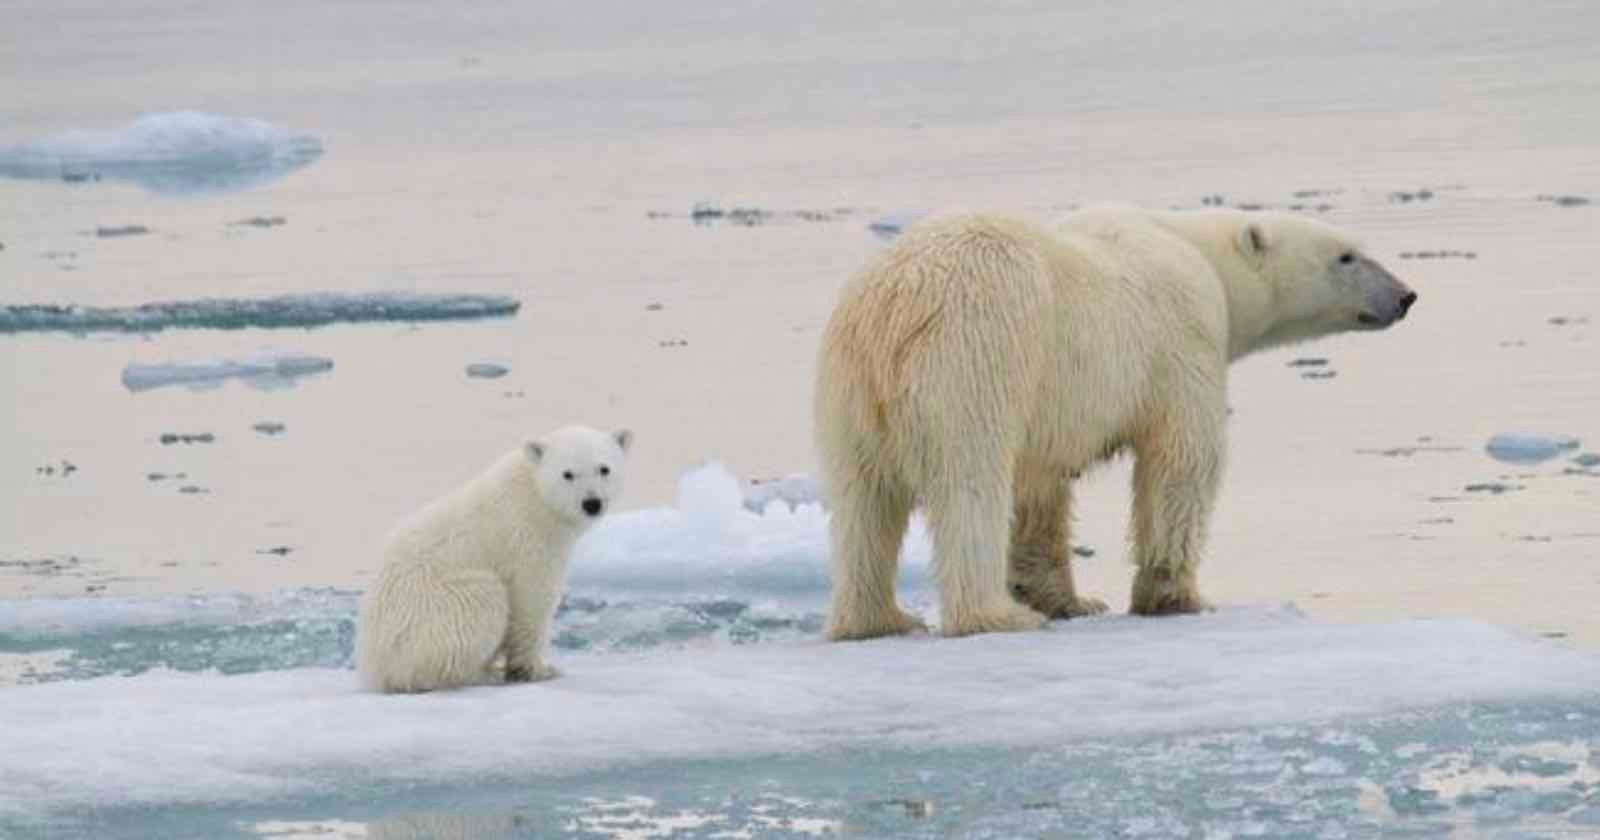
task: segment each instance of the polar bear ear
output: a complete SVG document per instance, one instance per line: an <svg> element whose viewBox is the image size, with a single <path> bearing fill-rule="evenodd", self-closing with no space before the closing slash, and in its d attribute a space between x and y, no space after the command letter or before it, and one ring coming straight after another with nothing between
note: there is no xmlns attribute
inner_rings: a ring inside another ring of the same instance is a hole
<svg viewBox="0 0 1600 840"><path fill-rule="evenodd" d="M633 436L631 430L625 429L621 429L613 432L613 437L620 449L626 452L630 447Z"/></svg>
<svg viewBox="0 0 1600 840"><path fill-rule="evenodd" d="M524 444L524 453L529 460L536 464L540 462L546 451L546 447L544 443L537 441L529 441Z"/></svg>
<svg viewBox="0 0 1600 840"><path fill-rule="evenodd" d="M1243 254L1250 257L1259 257L1265 253L1269 246L1267 234L1263 226L1256 222L1249 222L1238 235L1238 247Z"/></svg>

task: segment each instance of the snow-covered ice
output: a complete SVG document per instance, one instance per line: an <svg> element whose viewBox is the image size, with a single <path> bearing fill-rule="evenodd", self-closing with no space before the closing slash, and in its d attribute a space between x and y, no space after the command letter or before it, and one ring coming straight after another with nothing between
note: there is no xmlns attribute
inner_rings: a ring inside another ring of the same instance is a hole
<svg viewBox="0 0 1600 840"><path fill-rule="evenodd" d="M503 295L384 292L354 294L324 292L280 295L262 298L205 298L196 300L155 302L128 307L104 307L46 304L7 305L0 308L0 334L41 331L86 332L156 332L171 328L241 329L246 328L305 328L341 323L465 320L512 316L520 309L520 301Z"/></svg>
<svg viewBox="0 0 1600 840"><path fill-rule="evenodd" d="M1466 621L1419 621L1367 626L1335 626L1308 620L1289 608L1251 608L1157 622L1127 617L1059 624L1046 632L946 640L926 636L851 644L811 641L563 657L564 678L548 683L417 696L363 694L349 669L305 669L240 675L155 673L11 688L0 695L0 778L7 780L0 810L45 810L113 801L154 804L287 796L339 785L464 780L487 775L562 775L645 762L868 748L1036 747L1088 739L1316 722L1453 703L1582 696L1600 689L1600 660Z"/></svg>
<svg viewBox="0 0 1600 840"><path fill-rule="evenodd" d="M297 379L331 370L334 365L333 360L325 357L281 351L264 351L251 355L233 359L155 363L129 363L120 375L123 385L131 391L139 392L171 385L182 385L195 389L216 388L229 379L239 379L252 387L262 390L271 390L292 387Z"/></svg>
<svg viewBox="0 0 1600 840"><path fill-rule="evenodd" d="M258 119L187 111L145 114L126 125L107 130L72 129L0 149L0 177L80 183L105 179L130 181L151 192L169 195L209 194L243 189L272 181L317 160L323 153L322 143L314 136L291 131Z"/></svg>

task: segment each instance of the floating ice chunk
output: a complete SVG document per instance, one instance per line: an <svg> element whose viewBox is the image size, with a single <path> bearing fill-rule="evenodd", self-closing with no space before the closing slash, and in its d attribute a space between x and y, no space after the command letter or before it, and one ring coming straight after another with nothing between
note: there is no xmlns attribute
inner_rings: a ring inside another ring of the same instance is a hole
<svg viewBox="0 0 1600 840"><path fill-rule="evenodd" d="M240 329L245 328L307 328L339 323L463 320L510 316L518 311L521 302L509 297L496 295L385 292L366 294L311 293L252 299L205 299L148 303L131 307L102 307L44 304L8 305L0 308L0 334L37 331L95 332L99 331L154 332L170 328Z"/></svg>
<svg viewBox="0 0 1600 840"><path fill-rule="evenodd" d="M803 505L820 503L820 487L816 480L808 476L796 474L777 479L750 482L745 485L743 505L746 509L756 513L764 513L772 502L781 502L791 510Z"/></svg>
<svg viewBox="0 0 1600 840"><path fill-rule="evenodd" d="M828 591L827 558L827 514L819 504L804 504L794 507L770 503L760 515L748 509L743 481L715 461L690 471L680 478L675 506L635 511L609 516L578 543L569 576L569 590L589 594L680 598L704 594L750 596L780 600L788 604L818 605ZM929 584L929 543L920 517L915 517L907 534L902 555L899 585L903 590L924 591Z"/></svg>
<svg viewBox="0 0 1600 840"><path fill-rule="evenodd" d="M234 191L273 181L318 159L324 150L318 138L289 131L260 120L196 112L173 112L142 115L130 124L111 130L70 130L0 150L0 177L82 183L105 179L130 181L156 194L189 195Z"/></svg>
<svg viewBox="0 0 1600 840"><path fill-rule="evenodd" d="M274 390L292 387L298 378L328 371L334 367L334 361L324 357L273 351L265 351L251 356L235 359L144 364L133 363L126 366L121 375L122 384L131 391L140 392L171 385L184 385L194 390L219 387L226 380L236 378L259 390Z"/></svg>
<svg viewBox="0 0 1600 840"><path fill-rule="evenodd" d="M1581 441L1567 436L1548 436L1529 434L1506 433L1493 435L1484 448L1490 456L1502 462L1521 464L1535 464L1551 459L1578 448Z"/></svg>

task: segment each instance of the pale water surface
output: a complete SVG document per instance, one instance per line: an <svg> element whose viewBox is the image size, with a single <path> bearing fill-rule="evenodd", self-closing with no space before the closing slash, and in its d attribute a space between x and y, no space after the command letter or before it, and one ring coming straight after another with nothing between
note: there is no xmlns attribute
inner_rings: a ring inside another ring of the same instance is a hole
<svg viewBox="0 0 1600 840"><path fill-rule="evenodd" d="M96 305L324 292L509 294L523 304L514 318L464 323L334 325L311 330L171 330L149 335L27 333L0 342L0 683L0 719L50 711L58 690L145 698L131 724L155 721L170 669L197 673L199 697L230 695L234 679L263 679L329 699L348 662L350 605L374 569L377 538L400 515L473 474L521 436L575 420L639 433L625 505L638 516L580 556L558 653L574 682L617 657L812 643L824 585L820 511L738 526L740 539L653 554L676 513L679 475L710 457L754 479L812 472L810 384L816 339L839 285L884 245L869 225L958 206L1047 217L1091 200L1293 208L1352 229L1422 296L1412 318L1389 333L1337 339L1248 359L1233 370L1230 463L1202 582L1223 605L1294 603L1314 621L1363 622L1373 647L1413 651L1402 672L1439 660L1401 643L1416 616L1463 621L1455 646L1485 645L1485 622L1508 663L1577 648L1567 672L1582 673L1600 648L1600 509L1599 426L1600 6L1589 2L1170 3L692 3L154 2L22 2L8 4L0 42L0 303ZM915 749L679 756L621 771L500 768L493 784L442 771L423 784L230 801L120 802L112 785L96 810L28 805L3 792L48 762L3 759L1 830L130 835L641 836L842 832L868 836L1582 836L1597 818L1596 699L1506 671L1503 689L1292 721L1281 736L1243 716L1206 724L1218 732L1097 732L1024 749L933 740ZM113 132L150 113L257 120L282 132L293 164L173 183L171 169L18 169L18 149L71 132ZM1095 474L1080 493L1075 541L1096 551L1078 564L1083 587L1125 607L1125 464ZM266 357L319 357L334 367L285 387L127 388L123 371ZM1578 446L1540 463L1504 464L1483 450L1501 432L1577 439ZM1299 650L1268 631L1265 656L1204 661L1269 682ZM96 744L63 744L92 778ZM1040 637L1040 657L1079 630L1071 623ZM692 218L696 207L765 210L732 218ZM479 361L510 368L497 380L465 375ZM912 561L907 594L924 598L927 579ZM1377 679L1320 685L1357 697ZM519 744L539 745L541 725L524 721ZM1183 639L1179 624L1136 631Z"/></svg>

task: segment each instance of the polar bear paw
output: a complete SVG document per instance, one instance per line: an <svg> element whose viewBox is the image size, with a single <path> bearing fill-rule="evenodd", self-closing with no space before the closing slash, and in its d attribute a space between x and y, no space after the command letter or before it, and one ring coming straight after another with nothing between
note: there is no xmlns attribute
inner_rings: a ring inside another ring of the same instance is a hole
<svg viewBox="0 0 1600 840"><path fill-rule="evenodd" d="M561 676L562 672L554 666L541 664L523 665L507 666L505 673L505 682L509 684L545 681Z"/></svg>
<svg viewBox="0 0 1600 840"><path fill-rule="evenodd" d="M940 630L947 638L994 632L1023 632L1041 629L1049 619L1042 613L1006 598L979 609L962 613L945 619Z"/></svg>
<svg viewBox="0 0 1600 840"><path fill-rule="evenodd" d="M832 641L864 640L894 635L903 635L927 630L927 624L918 616L895 607L866 617L854 617L835 612L830 617L824 636Z"/></svg>
<svg viewBox="0 0 1600 840"><path fill-rule="evenodd" d="M1186 585L1168 580L1150 580L1142 571L1136 578L1129 610L1131 614L1150 616L1192 614L1213 611L1214 607L1191 583Z"/></svg>

